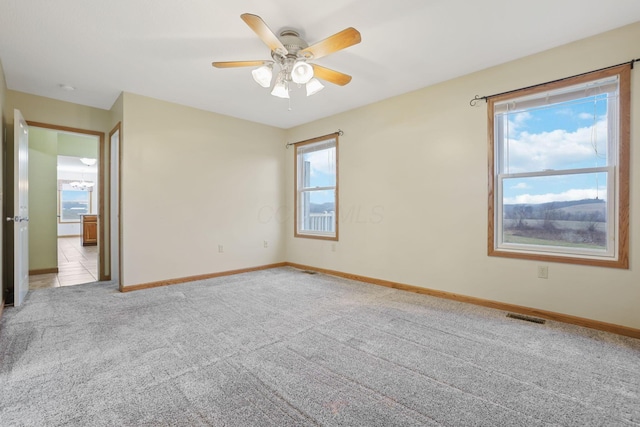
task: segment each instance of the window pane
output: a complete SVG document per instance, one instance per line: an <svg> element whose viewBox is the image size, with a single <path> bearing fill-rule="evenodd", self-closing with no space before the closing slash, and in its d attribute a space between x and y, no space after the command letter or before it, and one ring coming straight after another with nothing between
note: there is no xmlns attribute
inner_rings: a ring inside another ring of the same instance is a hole
<svg viewBox="0 0 640 427"><path fill-rule="evenodd" d="M607 172L597 173L502 179L503 203L503 243L568 247L602 250L607 250Z"/></svg>
<svg viewBox="0 0 640 427"><path fill-rule="evenodd" d="M60 194L61 200L61 221L66 221L68 222L80 220L80 214L89 214L89 192L84 190L61 190Z"/></svg>
<svg viewBox="0 0 640 427"><path fill-rule="evenodd" d="M335 233L335 190L322 190L301 191L299 198L299 211L300 215L299 222L299 231L304 232L318 232Z"/></svg>
<svg viewBox="0 0 640 427"><path fill-rule="evenodd" d="M522 111L504 113L496 115L502 162L502 171L508 174L549 170L564 170L608 166L608 148L610 121L615 121L615 107L617 97L609 93L548 105Z"/></svg>
<svg viewBox="0 0 640 427"><path fill-rule="evenodd" d="M302 153L300 157L301 188L331 187L336 185L336 148L335 146L328 148L310 152Z"/></svg>

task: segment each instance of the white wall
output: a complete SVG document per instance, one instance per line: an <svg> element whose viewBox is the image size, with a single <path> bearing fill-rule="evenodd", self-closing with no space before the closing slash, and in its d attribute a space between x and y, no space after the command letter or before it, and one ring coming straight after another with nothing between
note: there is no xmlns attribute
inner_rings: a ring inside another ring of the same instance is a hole
<svg viewBox="0 0 640 427"><path fill-rule="evenodd" d="M469 100L476 95L489 95L561 78L628 61L637 57L640 28L637 24L420 90L289 130L287 140L298 141L330 133L339 128L346 132L340 139L340 239L333 253L330 242L293 237L293 151L287 152L286 190L288 217L286 247L288 261L307 265L583 317L640 329L640 271L640 226L640 206L638 174L640 167L640 150L633 148L640 139L640 74L637 69L632 72L631 246L630 270L625 270L550 263L548 280L537 278L537 262L487 256L487 113L485 104L475 108L469 107Z"/></svg>
<svg viewBox="0 0 640 427"><path fill-rule="evenodd" d="M6 141L4 135L5 135L6 105L6 84L3 66L0 59L0 147L4 153ZM4 300L4 276L3 267L4 255L3 248L4 244L3 227L0 227L0 247L0 281L3 285L0 285L0 304L2 304ZM4 206L4 166L4 162L0 162L0 206Z"/></svg>
<svg viewBox="0 0 640 427"><path fill-rule="evenodd" d="M279 129L131 94L125 93L123 98L122 185L122 282L125 286L271 264L284 261L283 229L281 222L264 214L284 203L284 172L285 132ZM218 245L222 245L224 252L218 253ZM268 248L263 248L263 241L268 241Z"/></svg>

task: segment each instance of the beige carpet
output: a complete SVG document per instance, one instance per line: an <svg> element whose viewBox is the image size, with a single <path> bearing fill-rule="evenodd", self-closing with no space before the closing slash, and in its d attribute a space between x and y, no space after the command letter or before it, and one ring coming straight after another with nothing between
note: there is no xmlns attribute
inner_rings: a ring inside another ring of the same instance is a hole
<svg viewBox="0 0 640 427"><path fill-rule="evenodd" d="M309 275L288 267L122 294L112 285L96 284L32 291L21 308L7 308L0 324L0 426L155 426L174 425L251 426L345 425L352 426L640 426L640 341L553 322L542 325L506 318L502 312L322 275Z"/></svg>

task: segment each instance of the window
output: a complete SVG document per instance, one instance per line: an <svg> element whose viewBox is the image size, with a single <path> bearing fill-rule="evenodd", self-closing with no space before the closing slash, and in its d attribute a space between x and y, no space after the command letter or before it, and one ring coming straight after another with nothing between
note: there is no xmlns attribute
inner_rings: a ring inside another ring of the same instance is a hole
<svg viewBox="0 0 640 427"><path fill-rule="evenodd" d="M60 223L65 223L80 222L80 215L92 213L91 205L92 203L92 187L84 189L79 188L75 188L69 183L72 181L59 180L58 185L59 209L58 214ZM89 182L88 184L93 184Z"/></svg>
<svg viewBox="0 0 640 427"><path fill-rule="evenodd" d="M490 159L489 172L489 255L624 268L628 268L629 139L630 67L625 65L488 98Z"/></svg>
<svg viewBox="0 0 640 427"><path fill-rule="evenodd" d="M62 190L60 193L60 222L80 222L80 215L90 213L90 196L88 191L84 190Z"/></svg>
<svg viewBox="0 0 640 427"><path fill-rule="evenodd" d="M332 240L338 240L338 169L337 165L338 145L338 134L333 134L295 144L295 169L296 173L295 204L295 236Z"/></svg>

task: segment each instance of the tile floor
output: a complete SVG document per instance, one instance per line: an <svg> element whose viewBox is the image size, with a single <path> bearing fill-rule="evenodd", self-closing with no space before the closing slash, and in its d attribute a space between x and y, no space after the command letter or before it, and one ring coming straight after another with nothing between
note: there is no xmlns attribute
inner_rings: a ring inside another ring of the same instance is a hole
<svg viewBox="0 0 640 427"><path fill-rule="evenodd" d="M58 266L59 272L56 274L50 274L34 275L29 277L29 286L30 290L74 285L98 281L98 246L82 246L79 235L78 237L62 237L58 238Z"/></svg>

